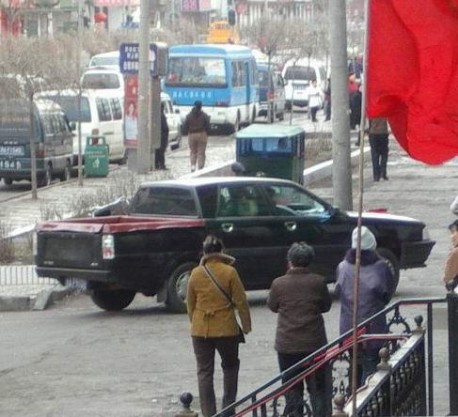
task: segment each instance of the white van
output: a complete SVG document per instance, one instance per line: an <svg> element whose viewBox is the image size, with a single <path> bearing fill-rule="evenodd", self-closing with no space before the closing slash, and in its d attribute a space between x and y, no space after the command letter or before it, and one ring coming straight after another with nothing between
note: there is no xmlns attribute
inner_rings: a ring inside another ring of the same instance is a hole
<svg viewBox="0 0 458 417"><path fill-rule="evenodd" d="M107 68L111 68L119 71L120 69L119 65L120 53L118 49L117 51L113 51L105 53L98 54L93 56L90 60L88 66L89 68L98 67L102 66Z"/></svg>
<svg viewBox="0 0 458 417"><path fill-rule="evenodd" d="M174 108L173 104L169 95L161 91L161 102L164 106L164 112L166 117L169 130L168 142L171 150L174 150L180 147L182 138L181 125L181 118L179 109Z"/></svg>
<svg viewBox="0 0 458 417"><path fill-rule="evenodd" d="M94 67L86 70L81 77L81 87L84 89L102 90L112 92L117 92L123 96L125 91L125 87L123 74L116 69L104 67Z"/></svg>
<svg viewBox="0 0 458 417"><path fill-rule="evenodd" d="M123 138L123 98L119 94L111 93L107 90L100 91L96 90L83 90L81 98L81 112L82 154L84 155L87 136L104 136L109 147L109 157L110 161L123 162L125 159L125 150ZM75 129L76 135L78 134L78 92L74 90L68 90L56 91L47 91L37 94L37 98L47 98L52 100L59 104L66 114L70 123ZM79 149L79 144L76 136L74 142L73 152L75 165L77 164Z"/></svg>
<svg viewBox="0 0 458 417"><path fill-rule="evenodd" d="M294 106L304 108L308 107L307 89L313 79L317 81L317 86L324 91L327 79L327 72L325 64L323 62L314 60L307 58L293 58L286 62L282 70L282 74L285 84L286 107L290 109Z"/></svg>

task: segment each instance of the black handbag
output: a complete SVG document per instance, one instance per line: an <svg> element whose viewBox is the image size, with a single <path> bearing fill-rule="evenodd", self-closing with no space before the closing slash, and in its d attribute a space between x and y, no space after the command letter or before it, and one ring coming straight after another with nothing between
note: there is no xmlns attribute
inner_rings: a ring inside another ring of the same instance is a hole
<svg viewBox="0 0 458 417"><path fill-rule="evenodd" d="M235 305L232 300L228 293L226 291L220 284L208 267L204 265L202 265L203 268L207 275L211 280L213 283L227 299L232 307L235 308ZM244 333L243 332L242 328L236 319L237 325L239 331L237 339L238 343L244 343L246 342ZM234 314L235 316L235 311Z"/></svg>

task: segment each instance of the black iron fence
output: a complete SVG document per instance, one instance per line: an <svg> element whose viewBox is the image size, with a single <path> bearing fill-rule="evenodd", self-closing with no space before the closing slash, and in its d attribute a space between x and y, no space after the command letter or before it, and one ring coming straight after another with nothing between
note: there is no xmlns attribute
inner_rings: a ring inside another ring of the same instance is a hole
<svg viewBox="0 0 458 417"><path fill-rule="evenodd" d="M275 417L284 415L284 396L290 389L304 380L322 367L327 366L332 369L330 387L337 409L335 415L354 415L352 405L356 404L356 414L363 417L418 415L434 415L433 370L433 306L438 303L445 304L447 298L419 299L402 299L392 304L379 313L359 325L357 332L358 344L373 339L384 340L387 347L381 351L381 361L377 372L367 380L366 384L358 390L355 402L349 400L351 390L350 383L350 353L352 342L352 332L348 332L250 393L226 409L213 416L222 417L236 408L234 416ZM381 335L366 334L366 329L372 320L382 314L386 314L390 333ZM458 295L448 300L453 309L453 319L449 317L449 323L453 321L458 330ZM312 416L312 408L310 399L306 393L303 402L303 416ZM281 382L285 373L298 372L297 376L285 383ZM453 341L456 347L455 365L458 365L458 338L455 334ZM458 366L455 366L454 381L458 381ZM458 399L451 395L454 404L458 409Z"/></svg>

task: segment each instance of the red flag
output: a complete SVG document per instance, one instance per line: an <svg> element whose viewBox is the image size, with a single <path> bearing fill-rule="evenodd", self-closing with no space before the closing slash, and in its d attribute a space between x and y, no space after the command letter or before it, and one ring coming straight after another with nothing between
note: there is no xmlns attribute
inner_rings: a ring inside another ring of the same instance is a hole
<svg viewBox="0 0 458 417"><path fill-rule="evenodd" d="M387 117L394 135L403 148L414 158L430 164L439 164L458 155L458 0L370 0L370 15L367 90L367 117Z"/></svg>

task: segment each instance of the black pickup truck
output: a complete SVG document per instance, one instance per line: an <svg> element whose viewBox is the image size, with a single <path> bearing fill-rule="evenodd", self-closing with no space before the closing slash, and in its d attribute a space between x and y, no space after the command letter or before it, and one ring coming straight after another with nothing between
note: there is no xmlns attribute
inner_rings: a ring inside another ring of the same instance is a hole
<svg viewBox="0 0 458 417"><path fill-rule="evenodd" d="M131 201L126 215L83 218L42 223L37 227L36 268L39 277L52 277L67 285L77 282L89 291L95 304L105 310L121 310L130 304L136 293L157 297L174 312L184 312L187 280L191 270L199 263L203 238L210 233L222 238L227 252L236 258L236 266L247 290L268 289L273 279L286 271L286 251L294 241L306 241L315 248L316 258L311 269L326 276L329 282L335 281L335 269L350 246L351 233L357 222L356 213L347 213L335 208L294 182L278 179L255 177L209 177L148 183L141 185ZM429 240L424 223L414 219L382 213L366 212L363 216L363 224L371 229L377 240L379 254L387 260L399 281L399 269L423 267L435 242Z"/></svg>

